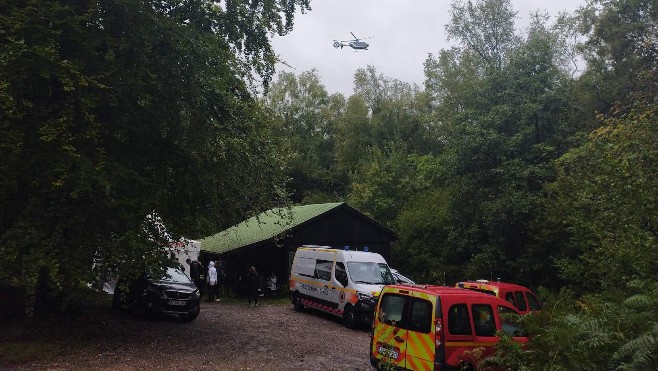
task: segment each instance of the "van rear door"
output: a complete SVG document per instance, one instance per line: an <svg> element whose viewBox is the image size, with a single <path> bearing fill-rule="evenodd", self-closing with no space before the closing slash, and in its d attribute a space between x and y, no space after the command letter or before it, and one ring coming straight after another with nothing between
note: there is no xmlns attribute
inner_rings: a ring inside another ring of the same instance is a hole
<svg viewBox="0 0 658 371"><path fill-rule="evenodd" d="M405 368L405 358L407 339L407 332L402 326L405 320L404 313L408 303L408 296L387 292L382 294L379 303L378 311L375 316L373 324L373 340L371 353L378 362L380 368L385 369L390 365Z"/></svg>
<svg viewBox="0 0 658 371"><path fill-rule="evenodd" d="M407 333L406 368L412 370L430 370L434 369L435 351L434 302L436 302L436 297L417 292L412 292L412 296L407 305L407 319L406 323Z"/></svg>
<svg viewBox="0 0 658 371"><path fill-rule="evenodd" d="M435 352L435 333L434 312L436 297L425 293L403 290L397 293L384 292L380 300L379 309L374 324L373 342L371 352L383 365L391 365L412 370L434 370Z"/></svg>

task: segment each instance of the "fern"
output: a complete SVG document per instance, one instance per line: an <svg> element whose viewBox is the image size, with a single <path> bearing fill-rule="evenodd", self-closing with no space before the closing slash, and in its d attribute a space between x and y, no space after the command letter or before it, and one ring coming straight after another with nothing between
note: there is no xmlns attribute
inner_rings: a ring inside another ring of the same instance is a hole
<svg viewBox="0 0 658 371"><path fill-rule="evenodd" d="M645 294L636 294L626 299L626 300L622 303L630 308L643 309L649 308L655 306L657 301L656 298Z"/></svg>
<svg viewBox="0 0 658 371"><path fill-rule="evenodd" d="M649 332L641 335L627 342L618 349L613 355L612 359L616 361L622 361L630 358L630 362L626 363L622 363L616 368L619 370L636 370L641 369L652 370L658 370L658 321Z"/></svg>

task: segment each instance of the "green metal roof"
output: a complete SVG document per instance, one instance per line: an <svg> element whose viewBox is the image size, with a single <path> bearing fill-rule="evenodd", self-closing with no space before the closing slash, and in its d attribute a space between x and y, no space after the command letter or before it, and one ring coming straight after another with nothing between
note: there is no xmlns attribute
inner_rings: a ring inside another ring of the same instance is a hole
<svg viewBox="0 0 658 371"><path fill-rule="evenodd" d="M343 204L344 203L331 203L306 205L287 208L277 208L269 210L247 220L235 226L211 236L200 239L201 245L201 250L216 253L224 253L235 249L271 239L301 224Z"/></svg>

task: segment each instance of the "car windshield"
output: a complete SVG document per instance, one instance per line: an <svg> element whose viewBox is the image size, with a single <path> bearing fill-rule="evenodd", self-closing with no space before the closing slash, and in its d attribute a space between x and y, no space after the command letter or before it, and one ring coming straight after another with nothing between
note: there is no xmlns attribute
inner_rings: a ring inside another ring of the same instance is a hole
<svg viewBox="0 0 658 371"><path fill-rule="evenodd" d="M175 268L169 267L163 276L160 281L164 282L181 283L189 283L191 282L189 278L185 273L180 270Z"/></svg>
<svg viewBox="0 0 658 371"><path fill-rule="evenodd" d="M387 285L394 284L395 280L386 263L364 262L347 262L348 273L353 282L364 284L370 284Z"/></svg>

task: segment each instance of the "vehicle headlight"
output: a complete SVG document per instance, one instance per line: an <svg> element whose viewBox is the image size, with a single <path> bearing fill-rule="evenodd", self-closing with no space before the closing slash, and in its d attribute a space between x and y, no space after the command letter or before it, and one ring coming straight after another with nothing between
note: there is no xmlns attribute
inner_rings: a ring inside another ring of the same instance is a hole
<svg viewBox="0 0 658 371"><path fill-rule="evenodd" d="M373 297L370 293L362 292L357 292L358 299L361 301L368 301L373 299Z"/></svg>
<svg viewBox="0 0 658 371"><path fill-rule="evenodd" d="M199 290L195 290L192 295L192 298L195 299L200 298L201 295Z"/></svg>

